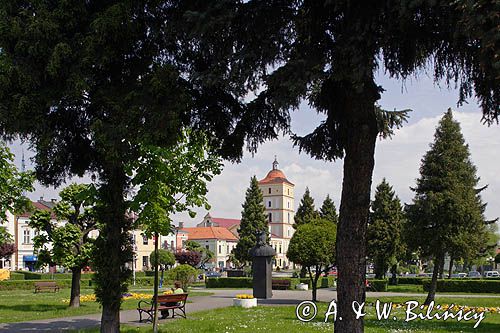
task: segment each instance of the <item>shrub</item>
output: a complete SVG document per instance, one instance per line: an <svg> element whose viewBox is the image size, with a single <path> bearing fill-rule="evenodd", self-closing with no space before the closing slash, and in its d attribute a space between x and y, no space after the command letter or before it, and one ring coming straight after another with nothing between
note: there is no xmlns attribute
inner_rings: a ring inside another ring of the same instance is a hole
<svg viewBox="0 0 500 333"><path fill-rule="evenodd" d="M253 288L253 279L250 277L232 277L230 278L206 278L205 283L207 288Z"/></svg>
<svg viewBox="0 0 500 333"><path fill-rule="evenodd" d="M28 271L16 271L16 273L23 274L25 280L39 280L42 278L42 274L41 273L37 273Z"/></svg>
<svg viewBox="0 0 500 333"><path fill-rule="evenodd" d="M194 282L198 274L197 270L191 266L187 264L182 264L168 271L167 276L168 280L179 281L181 284L181 288L186 292L190 284Z"/></svg>
<svg viewBox="0 0 500 333"><path fill-rule="evenodd" d="M34 286L36 282L47 281L54 281L52 280L7 280L5 281L0 281L0 290L34 290ZM57 285L61 288L71 288L71 279L62 279L57 281ZM92 286L92 280L86 279L88 280L81 280L81 287L83 288Z"/></svg>
<svg viewBox="0 0 500 333"><path fill-rule="evenodd" d="M371 279L369 280L368 280L371 286L371 291L383 292L387 291L388 281L389 280L383 279Z"/></svg>
<svg viewBox="0 0 500 333"><path fill-rule="evenodd" d="M10 280L24 280L25 276L26 275L15 272L10 272Z"/></svg>
<svg viewBox="0 0 500 333"><path fill-rule="evenodd" d="M437 281L437 287L436 291L441 292L459 292L482 293L500 293L500 280L488 279L481 280L477 279L473 280L459 279L443 279ZM429 279L424 279L423 283L423 287L424 291L429 291L431 280Z"/></svg>
<svg viewBox="0 0 500 333"><path fill-rule="evenodd" d="M422 285L423 278L421 277L398 277L398 284L418 285Z"/></svg>

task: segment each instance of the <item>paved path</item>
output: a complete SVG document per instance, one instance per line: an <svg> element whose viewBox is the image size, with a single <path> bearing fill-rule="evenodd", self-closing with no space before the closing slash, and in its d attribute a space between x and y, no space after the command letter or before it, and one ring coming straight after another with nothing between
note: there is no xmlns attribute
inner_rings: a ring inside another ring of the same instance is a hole
<svg viewBox="0 0 500 333"><path fill-rule="evenodd" d="M100 325L100 314L93 314L71 317L57 318L15 323L0 324L0 333L35 332L66 332L69 330L75 330L96 327ZM186 305L186 310L187 314L200 311L230 306L232 305L232 298L237 294L248 293L252 293L251 289L245 290L212 289L208 291L215 293L211 296L201 296L189 298L192 302ZM295 305L304 300L310 299L311 295L311 291L303 291L273 290L273 299L263 300L259 300L259 304L268 305ZM139 318L136 310L128 310L120 312L120 320L122 324L131 325L151 325L137 322ZM382 293L376 292L368 292L366 297L425 297L427 294L415 294L386 292ZM329 289L318 289L318 300L328 302L337 298L336 291ZM439 294L438 297L488 298L500 298L500 296L488 295L449 295ZM167 323L173 319L160 320L160 323Z"/></svg>

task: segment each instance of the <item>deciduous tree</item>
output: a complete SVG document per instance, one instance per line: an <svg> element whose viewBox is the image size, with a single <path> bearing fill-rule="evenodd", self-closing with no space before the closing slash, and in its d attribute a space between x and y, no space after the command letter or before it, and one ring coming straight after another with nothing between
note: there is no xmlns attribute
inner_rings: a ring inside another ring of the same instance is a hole
<svg viewBox="0 0 500 333"><path fill-rule="evenodd" d="M290 240L287 256L290 260L303 266L307 271L312 287L312 300L317 301L317 283L322 274L328 272L335 263L335 253L336 231L335 225L332 227L331 221L319 218L299 226Z"/></svg>
<svg viewBox="0 0 500 333"><path fill-rule="evenodd" d="M30 218L29 225L40 233L34 237L34 246L38 254L38 264L58 264L71 270L72 274L71 293L69 307L80 307L80 288L81 270L90 264L92 252L94 248L94 240L90 237L90 233L98 228L94 208L96 201L96 190L93 186L86 184L71 184L60 192L61 201L54 207L53 211L36 211Z"/></svg>

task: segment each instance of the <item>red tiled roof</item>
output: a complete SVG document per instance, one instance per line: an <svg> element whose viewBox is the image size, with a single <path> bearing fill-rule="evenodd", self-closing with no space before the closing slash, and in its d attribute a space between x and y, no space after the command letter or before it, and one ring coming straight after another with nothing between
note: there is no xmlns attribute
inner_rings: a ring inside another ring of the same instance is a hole
<svg viewBox="0 0 500 333"><path fill-rule="evenodd" d="M241 221L238 219L219 218L214 217L210 219L212 220L211 221L218 224L219 227L229 228L235 225L239 225Z"/></svg>
<svg viewBox="0 0 500 333"><path fill-rule="evenodd" d="M282 171L277 169L274 169L269 172L265 178L259 181L259 184L263 184L282 183L287 183L291 185L295 185L294 184L287 180L286 176L285 175Z"/></svg>
<svg viewBox="0 0 500 333"><path fill-rule="evenodd" d="M45 205L39 202L36 202L32 201L31 204L33 205L33 209L31 212L29 211L23 213L18 215L19 217L23 217L26 218L31 216L34 211L38 210L51 211L51 209ZM55 216L52 212L50 217L55 218Z"/></svg>
<svg viewBox="0 0 500 333"><path fill-rule="evenodd" d="M216 239L236 241L238 240L237 237L226 228L220 227L194 227L190 228L183 228L182 230L188 232L188 239L192 239L196 240L203 239Z"/></svg>

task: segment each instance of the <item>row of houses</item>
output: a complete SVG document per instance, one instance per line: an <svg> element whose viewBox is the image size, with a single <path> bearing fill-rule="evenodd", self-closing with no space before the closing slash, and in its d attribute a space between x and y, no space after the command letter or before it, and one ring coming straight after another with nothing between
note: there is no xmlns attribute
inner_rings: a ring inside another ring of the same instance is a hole
<svg viewBox="0 0 500 333"><path fill-rule="evenodd" d="M275 159L272 169L268 173L266 177L259 181L259 186L263 194L263 202L269 222L270 244L276 251L277 255L274 260L274 267L286 268L291 265L286 256L290 239L293 235L294 207L294 186L278 168L278 163ZM178 223L173 233L160 236L160 247L174 252L185 250L186 240L193 240L214 253L214 259L206 268L219 269L232 267L229 257L231 251L235 248L238 241L238 229L240 225L240 219L212 217L208 212L195 227L185 227L182 222ZM0 261L0 268L6 268L14 270L35 270L37 258L32 239L36 236L36 231L28 225L31 213L27 212L19 215L7 214L7 231L12 235L17 251L10 257ZM150 269L149 256L154 249L154 239L146 237L141 230L134 230L131 234L134 246L134 269L138 271ZM56 200L48 200L41 199L32 203L35 209L51 211L56 204ZM97 231L94 231L91 237L97 237ZM65 223L65 221L60 221L56 223Z"/></svg>

